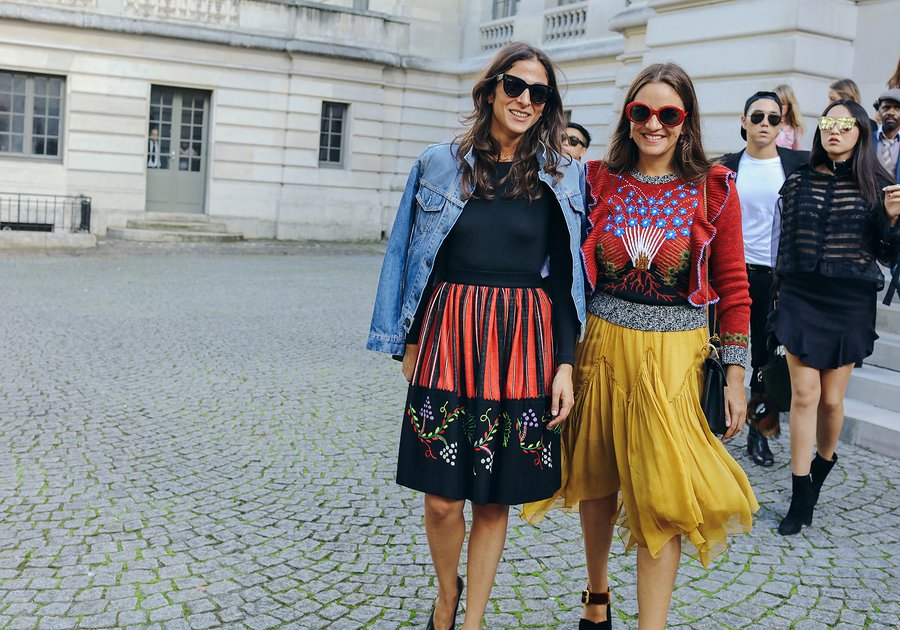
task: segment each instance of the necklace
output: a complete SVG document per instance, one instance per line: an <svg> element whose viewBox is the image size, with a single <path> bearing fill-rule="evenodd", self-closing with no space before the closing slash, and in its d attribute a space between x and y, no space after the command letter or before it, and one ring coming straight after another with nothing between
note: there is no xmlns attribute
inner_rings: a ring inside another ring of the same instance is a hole
<svg viewBox="0 0 900 630"><path fill-rule="evenodd" d="M498 161L505 162L507 162L512 161L516 154L512 154L506 155L501 154L498 159Z"/></svg>
<svg viewBox="0 0 900 630"><path fill-rule="evenodd" d="M677 176L674 172L659 176L652 176L642 173L635 168L633 168L629 174L636 180L642 183L649 184L664 184L669 183L677 179Z"/></svg>

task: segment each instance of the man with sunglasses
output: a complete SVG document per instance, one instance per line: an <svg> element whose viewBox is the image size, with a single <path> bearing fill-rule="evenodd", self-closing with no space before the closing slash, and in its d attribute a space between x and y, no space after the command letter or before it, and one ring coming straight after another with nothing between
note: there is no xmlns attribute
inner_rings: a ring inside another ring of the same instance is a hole
<svg viewBox="0 0 900 630"><path fill-rule="evenodd" d="M772 299L772 229L780 190L786 178L795 170L809 161L809 152L788 149L775 145L782 118L782 104L776 93L760 91L746 100L741 121L741 137L747 141L746 148L738 152L723 156L720 162L737 173L736 187L741 202L745 257L750 288L751 306L750 328L752 377L751 382L751 396L748 406L749 429L747 447L750 458L756 465L769 466L774 465L774 458L768 444L768 436L776 435L780 432L779 415L780 410L766 400L764 385L759 376L760 369L774 357L766 344L766 322Z"/></svg>
<svg viewBox="0 0 900 630"><path fill-rule="evenodd" d="M591 137L588 131L581 125L577 123L568 122L562 144L563 151L574 159L580 162L586 153L591 141Z"/></svg>
<svg viewBox="0 0 900 630"><path fill-rule="evenodd" d="M900 89L894 88L882 93L874 104L879 115L881 123L875 135L875 150L879 162L893 178L896 183L900 183L900 143Z"/></svg>
<svg viewBox="0 0 900 630"><path fill-rule="evenodd" d="M900 88L891 88L879 96L874 105L880 120L880 124L875 135L875 150L878 161L892 177L895 183L900 183ZM891 282L883 300L883 304L890 305L895 292L900 296L900 260L896 260L890 267Z"/></svg>

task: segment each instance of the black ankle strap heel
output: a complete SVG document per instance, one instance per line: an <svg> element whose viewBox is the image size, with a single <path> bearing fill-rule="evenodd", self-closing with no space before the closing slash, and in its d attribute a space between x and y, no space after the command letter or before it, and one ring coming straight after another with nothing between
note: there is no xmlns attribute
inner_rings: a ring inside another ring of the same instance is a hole
<svg viewBox="0 0 900 630"><path fill-rule="evenodd" d="M579 620L579 630L612 630L611 618L610 595L608 591L600 593L595 593L586 589L582 592L581 601L583 605L606 605L606 621L594 622L583 618Z"/></svg>

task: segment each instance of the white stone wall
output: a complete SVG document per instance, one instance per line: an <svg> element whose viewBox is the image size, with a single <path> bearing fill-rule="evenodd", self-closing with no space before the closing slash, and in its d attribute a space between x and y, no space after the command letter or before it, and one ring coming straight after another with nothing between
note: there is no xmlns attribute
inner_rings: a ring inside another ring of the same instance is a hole
<svg viewBox="0 0 900 630"><path fill-rule="evenodd" d="M353 10L351 1L335 0L330 7L265 0L229 0L223 3L168 3L157 0L21 0L0 4L0 69L65 75L66 89L62 162L50 162L0 155L0 190L92 196L96 232L144 213L146 191L144 154L150 91L153 84L208 90L212 95L206 213L251 237L295 239L378 238L389 230L412 161L428 144L448 140L460 131L460 117L469 111L471 83L496 50L496 34L544 46L559 68L565 106L595 137L588 158L602 158L630 79L646 63L673 60L683 65L695 78L704 120L705 145L712 155L740 148L738 118L746 95L788 81L798 93L811 138L814 119L824 106L828 82L848 75L859 82L866 107L880 93L900 54L894 27L900 22L900 0L729 0L701 3L692 0L587 0L560 8L551 0L520 0L518 14L509 20L492 21L488 0L370 0L368 12ZM318 165L319 124L323 99L349 103L349 153L341 169ZM502 30L483 29L501 22Z"/></svg>
<svg viewBox="0 0 900 630"><path fill-rule="evenodd" d="M162 37L144 37L72 27L0 20L0 57L3 69L64 75L67 79L61 163L0 155L0 190L62 194L86 194L93 198L94 230L103 235L108 225L120 225L144 212L146 188L144 155L151 86L155 84L206 90L212 92L206 213L251 237L298 239L381 238L413 159L427 144L448 139L456 125L459 82L457 76L403 70L380 63L294 52L235 47ZM322 100L349 103L349 136L347 157L342 168L320 167L317 160Z"/></svg>

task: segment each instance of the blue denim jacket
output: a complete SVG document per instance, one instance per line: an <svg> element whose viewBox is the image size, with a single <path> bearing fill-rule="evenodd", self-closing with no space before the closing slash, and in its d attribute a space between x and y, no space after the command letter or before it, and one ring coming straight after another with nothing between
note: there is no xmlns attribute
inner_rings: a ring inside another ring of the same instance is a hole
<svg viewBox="0 0 900 630"><path fill-rule="evenodd" d="M367 345L367 349L398 355L405 353L406 338L424 293L438 250L458 218L466 202L462 200L461 175L456 157L456 145L445 143L431 146L422 153L411 170L388 242L376 296L375 305ZM546 148L538 152L539 176L553 191L562 209L569 232L573 282L572 295L582 331L585 323L585 295L580 246L585 218L585 183L582 164L562 159L559 169L564 175L556 184L551 176L543 171ZM475 161L471 152L464 158L472 165Z"/></svg>

